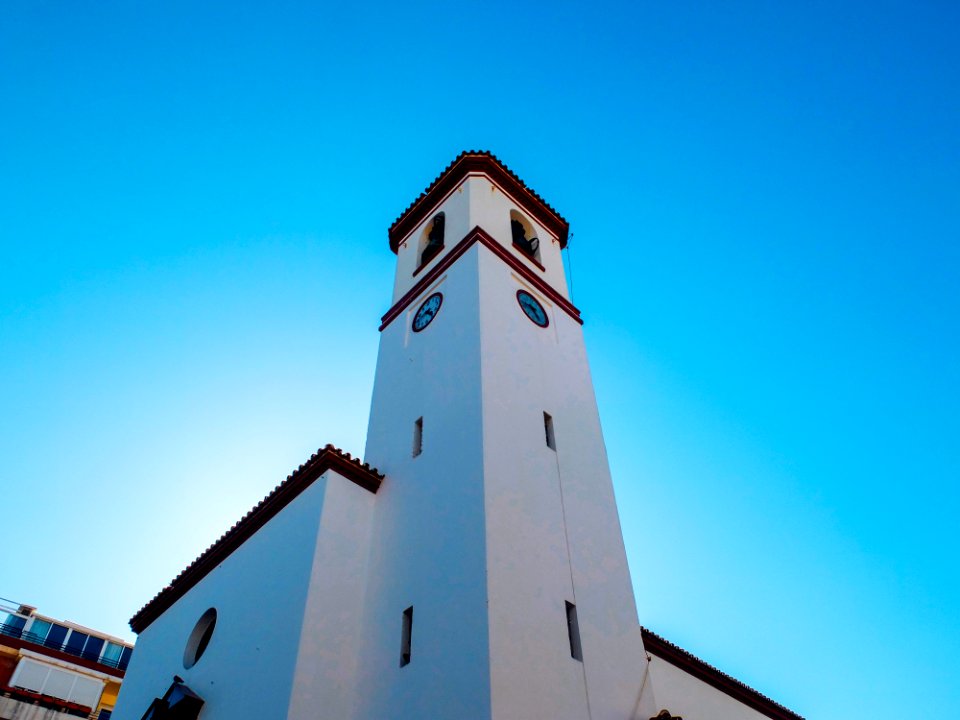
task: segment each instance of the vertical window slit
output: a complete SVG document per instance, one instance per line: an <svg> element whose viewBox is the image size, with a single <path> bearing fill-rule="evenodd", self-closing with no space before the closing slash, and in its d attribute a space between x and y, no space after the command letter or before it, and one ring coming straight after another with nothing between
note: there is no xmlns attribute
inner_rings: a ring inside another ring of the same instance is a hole
<svg viewBox="0 0 960 720"><path fill-rule="evenodd" d="M402 636L400 666L402 667L410 663L411 657L412 626L413 614L413 608L412 606L403 611L402 620Z"/></svg>
<svg viewBox="0 0 960 720"><path fill-rule="evenodd" d="M420 455L422 451L423 425L423 418L419 417L415 422L412 453L413 457Z"/></svg>
<svg viewBox="0 0 960 720"><path fill-rule="evenodd" d="M571 657L582 662L582 651L576 608L572 603L566 601L566 615Z"/></svg>
<svg viewBox="0 0 960 720"><path fill-rule="evenodd" d="M554 433L554 429L552 416L545 412L543 414L545 436L546 440L546 445L550 448L555 450L556 446Z"/></svg>

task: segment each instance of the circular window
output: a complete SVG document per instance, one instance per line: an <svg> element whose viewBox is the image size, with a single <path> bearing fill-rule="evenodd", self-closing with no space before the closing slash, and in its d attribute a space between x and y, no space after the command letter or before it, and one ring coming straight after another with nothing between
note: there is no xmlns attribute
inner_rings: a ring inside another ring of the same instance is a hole
<svg viewBox="0 0 960 720"><path fill-rule="evenodd" d="M216 623L217 613L214 608L210 608L198 620L188 639L184 654L183 665L188 669L194 666L200 659L204 653L212 637Z"/></svg>

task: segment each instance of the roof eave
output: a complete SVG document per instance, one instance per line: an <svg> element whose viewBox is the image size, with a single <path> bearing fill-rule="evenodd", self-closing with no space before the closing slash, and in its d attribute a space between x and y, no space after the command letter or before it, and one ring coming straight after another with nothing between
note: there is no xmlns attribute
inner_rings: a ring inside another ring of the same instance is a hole
<svg viewBox="0 0 960 720"><path fill-rule="evenodd" d="M139 634L145 629L217 566L328 470L332 470L372 493L376 493L384 476L375 469L333 446L328 444L290 475L246 515L204 552L129 620L131 630Z"/></svg>
<svg viewBox="0 0 960 720"><path fill-rule="evenodd" d="M805 720L801 716L729 675L710 665L699 658L644 627L641 627L644 646L647 651L744 704L774 720Z"/></svg>
<svg viewBox="0 0 960 720"><path fill-rule="evenodd" d="M454 160L393 223L388 232L391 250L396 253L401 243L454 188L471 173L484 173L511 195L545 228L556 236L562 249L566 246L569 233L569 224L559 213L491 153L484 151L465 151Z"/></svg>

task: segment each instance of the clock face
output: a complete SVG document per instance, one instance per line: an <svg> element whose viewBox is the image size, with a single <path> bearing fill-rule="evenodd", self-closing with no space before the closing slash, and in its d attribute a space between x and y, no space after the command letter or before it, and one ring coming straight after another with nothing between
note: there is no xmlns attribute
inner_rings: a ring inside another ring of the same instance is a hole
<svg viewBox="0 0 960 720"><path fill-rule="evenodd" d="M414 316L412 326L413 332L419 332L425 329L430 323L439 311L443 301L443 297L441 293L437 292L428 297L421 305Z"/></svg>
<svg viewBox="0 0 960 720"><path fill-rule="evenodd" d="M520 289L517 293L517 299L520 306L529 319L537 325L543 328L547 327L549 323L548 317L544 309L537 299L529 293Z"/></svg>

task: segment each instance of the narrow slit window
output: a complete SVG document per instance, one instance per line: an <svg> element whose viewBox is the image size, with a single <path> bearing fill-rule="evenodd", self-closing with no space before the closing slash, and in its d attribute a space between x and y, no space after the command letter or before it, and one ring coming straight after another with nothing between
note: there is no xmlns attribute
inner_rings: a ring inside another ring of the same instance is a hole
<svg viewBox="0 0 960 720"><path fill-rule="evenodd" d="M546 444L550 449L556 450L556 445L555 441L554 428L552 416L545 412L543 414L544 427Z"/></svg>
<svg viewBox="0 0 960 720"><path fill-rule="evenodd" d="M419 456L422 451L423 427L423 418L421 417L415 421L412 452L413 457Z"/></svg>
<svg viewBox="0 0 960 720"><path fill-rule="evenodd" d="M402 620L402 636L400 666L402 667L410 663L411 659L412 626L413 614L413 608L412 606L403 611Z"/></svg>
<svg viewBox="0 0 960 720"><path fill-rule="evenodd" d="M576 608L574 604L566 601L566 615L571 657L582 662L582 651Z"/></svg>

